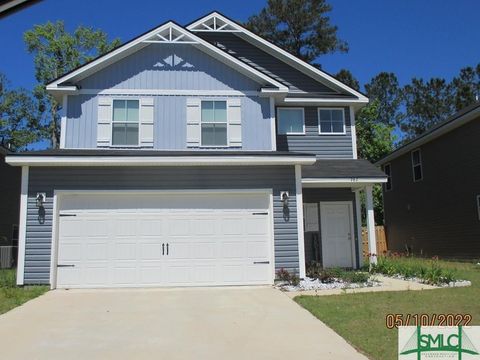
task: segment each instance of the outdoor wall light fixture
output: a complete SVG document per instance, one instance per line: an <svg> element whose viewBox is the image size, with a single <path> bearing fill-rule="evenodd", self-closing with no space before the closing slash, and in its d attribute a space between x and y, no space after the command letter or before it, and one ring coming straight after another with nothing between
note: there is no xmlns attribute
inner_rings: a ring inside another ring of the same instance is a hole
<svg viewBox="0 0 480 360"><path fill-rule="evenodd" d="M286 191L282 191L280 195L281 199L282 202L284 207L288 207L289 197L289 193Z"/></svg>
<svg viewBox="0 0 480 360"><path fill-rule="evenodd" d="M36 207L39 208L43 207L44 202L45 204L46 197L46 193L37 193L36 198Z"/></svg>

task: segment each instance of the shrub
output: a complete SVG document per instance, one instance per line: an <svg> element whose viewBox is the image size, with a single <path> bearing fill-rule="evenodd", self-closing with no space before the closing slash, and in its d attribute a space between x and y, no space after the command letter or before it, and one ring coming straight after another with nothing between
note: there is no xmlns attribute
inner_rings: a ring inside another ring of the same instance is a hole
<svg viewBox="0 0 480 360"><path fill-rule="evenodd" d="M362 283L368 281L370 274L364 271L357 271L347 270L340 268L329 268L323 269L319 264L315 264L308 267L307 272L307 276L314 279L319 279L323 283L331 283L337 280L341 280L345 282L354 283Z"/></svg>
<svg viewBox="0 0 480 360"><path fill-rule="evenodd" d="M286 269L282 268L276 272L276 275L277 279L286 282L290 285L297 286L300 282L300 278L295 274L290 274Z"/></svg>
<svg viewBox="0 0 480 360"><path fill-rule="evenodd" d="M399 275L406 278L418 278L428 284L436 285L448 283L456 280L456 273L450 269L442 267L437 257L430 259L420 258L409 255L405 255L394 253L389 256L382 256L377 258L377 264L372 264L370 271L373 273L378 273L390 276Z"/></svg>

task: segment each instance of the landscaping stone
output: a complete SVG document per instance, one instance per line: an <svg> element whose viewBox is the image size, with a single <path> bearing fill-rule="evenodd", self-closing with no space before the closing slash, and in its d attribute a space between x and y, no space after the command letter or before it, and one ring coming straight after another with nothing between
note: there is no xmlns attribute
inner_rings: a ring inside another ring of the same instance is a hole
<svg viewBox="0 0 480 360"><path fill-rule="evenodd" d="M278 283L276 287L284 291L300 291L321 290L344 289L354 289L368 287L380 286L381 282L371 277L367 282L363 283L349 283L344 281L340 279L336 279L332 282L327 283L323 283L318 279L313 279L305 276L305 279L301 280L297 286L286 283Z"/></svg>

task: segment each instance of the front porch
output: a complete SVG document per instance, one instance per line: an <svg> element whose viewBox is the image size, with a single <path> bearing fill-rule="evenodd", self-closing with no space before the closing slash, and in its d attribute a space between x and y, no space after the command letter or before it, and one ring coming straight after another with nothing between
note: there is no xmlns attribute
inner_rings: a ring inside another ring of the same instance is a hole
<svg viewBox="0 0 480 360"><path fill-rule="evenodd" d="M370 255L370 262L375 264L377 251L376 244L374 211L373 202L373 185L387 181L386 176L378 169L368 161L352 159L353 160L318 160L313 166L303 166L301 180L302 185L303 239L305 264L305 268L312 264L320 264L324 267L360 268L363 264L362 245L362 227L361 192L365 192L365 209L368 234L368 251Z"/></svg>

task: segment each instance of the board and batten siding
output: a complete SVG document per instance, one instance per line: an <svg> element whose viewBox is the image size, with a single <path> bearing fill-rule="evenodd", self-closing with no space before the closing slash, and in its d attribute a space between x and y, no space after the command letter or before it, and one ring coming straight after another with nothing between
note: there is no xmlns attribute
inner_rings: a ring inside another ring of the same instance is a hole
<svg viewBox="0 0 480 360"><path fill-rule="evenodd" d="M350 112L348 107L344 107L345 125L346 133L338 135L319 134L319 128L318 111L319 107L304 107L305 121L305 135L283 135L277 134L277 150L282 151L286 151L308 153L313 153L319 158L338 159L353 158L352 136L350 116Z"/></svg>
<svg viewBox="0 0 480 360"><path fill-rule="evenodd" d="M280 191L287 191L291 194L295 194L295 172L293 166L276 166L252 167L110 167L106 168L98 167L87 168L77 167L56 168L44 167L30 167L29 179L24 280L25 284L49 284L50 270L54 190L162 190L207 189L223 190L234 189L264 189L273 188L275 262L276 270L283 268L298 273L299 262L296 202L296 196L290 196L287 214L284 210L280 197ZM35 202L37 192L45 192L47 197L44 207L45 211L43 221Z"/></svg>
<svg viewBox="0 0 480 360"><path fill-rule="evenodd" d="M154 96L154 149L161 150L181 150L192 149L187 147L186 128L187 124L186 113L187 99L193 96ZM97 148L98 95L77 95L68 97L68 104L66 126L66 148ZM242 150L271 150L271 118L269 102L269 98L263 98L256 96L240 96L241 101L242 131ZM224 100L232 97L200 96L199 99L212 100ZM140 95L133 96L126 94L111 97L125 98L126 96L136 99L147 97Z"/></svg>
<svg viewBox="0 0 480 360"><path fill-rule="evenodd" d="M190 45L151 44L78 82L82 89L143 89L158 90L162 89L177 90L222 90L259 91L261 84L233 69L231 67Z"/></svg>

